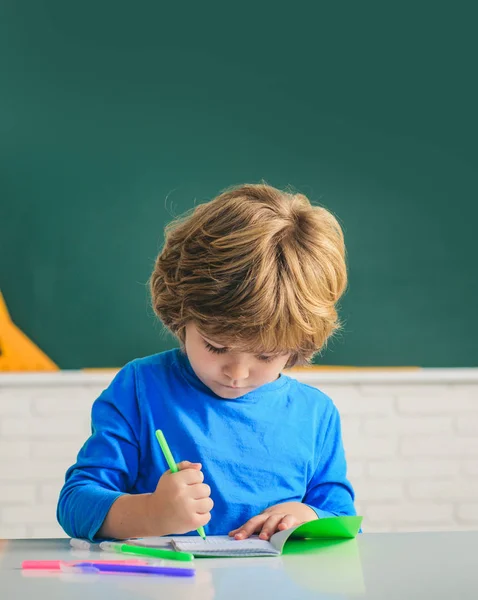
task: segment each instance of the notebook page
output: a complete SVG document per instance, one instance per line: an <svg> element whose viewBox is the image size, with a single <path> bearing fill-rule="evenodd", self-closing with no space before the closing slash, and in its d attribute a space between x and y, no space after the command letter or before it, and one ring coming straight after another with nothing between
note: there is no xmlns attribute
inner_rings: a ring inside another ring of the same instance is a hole
<svg viewBox="0 0 478 600"><path fill-rule="evenodd" d="M194 536L194 538L180 537L172 538L172 543L175 548L180 551L189 552L197 556L276 556L280 553L267 541L254 537L243 540L235 540L227 536L208 536L206 540L199 539Z"/></svg>

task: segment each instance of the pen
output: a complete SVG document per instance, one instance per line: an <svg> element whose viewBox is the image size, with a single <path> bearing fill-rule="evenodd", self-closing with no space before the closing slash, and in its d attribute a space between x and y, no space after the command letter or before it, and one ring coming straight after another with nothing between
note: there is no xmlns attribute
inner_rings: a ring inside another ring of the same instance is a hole
<svg viewBox="0 0 478 600"><path fill-rule="evenodd" d="M191 561L195 557L191 553L175 551L166 549L154 548L111 542L101 542L100 547L102 550L119 552L123 553L140 555L153 558L157 558L170 560Z"/></svg>
<svg viewBox="0 0 478 600"><path fill-rule="evenodd" d="M76 563L72 566L79 569L84 568L86 572L92 573L97 571L102 572L139 573L146 574L177 576L194 576L196 570L191 568L169 567L158 566L140 565L112 564L104 564L98 563L84 562L82 563Z"/></svg>
<svg viewBox="0 0 478 600"><path fill-rule="evenodd" d="M86 540L73 538L71 539L70 540L70 544L72 548L84 550L89 550L91 547L91 543Z"/></svg>
<svg viewBox="0 0 478 600"><path fill-rule="evenodd" d="M159 428L156 432L156 436L169 467L172 473L178 472L178 468L162 431ZM196 530L202 539L206 539L205 531L203 525Z"/></svg>

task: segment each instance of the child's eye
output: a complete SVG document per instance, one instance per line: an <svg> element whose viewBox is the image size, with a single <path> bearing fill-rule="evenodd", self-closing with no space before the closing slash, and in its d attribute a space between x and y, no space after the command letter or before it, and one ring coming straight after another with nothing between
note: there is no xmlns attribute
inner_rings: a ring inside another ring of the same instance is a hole
<svg viewBox="0 0 478 600"><path fill-rule="evenodd" d="M216 347L204 340L204 342L206 349L212 353L217 354L223 354L228 351L228 347L222 347L220 348ZM263 362L267 363L272 361L276 357L273 355L257 355L257 359Z"/></svg>
<svg viewBox="0 0 478 600"><path fill-rule="evenodd" d="M222 354L226 352L227 350L227 348L226 347L218 348L212 345L205 341L206 342L204 342L207 349L209 351L216 354Z"/></svg>
<svg viewBox="0 0 478 600"><path fill-rule="evenodd" d="M257 357L260 361L265 362L271 362L275 357L276 356L272 356L260 355Z"/></svg>

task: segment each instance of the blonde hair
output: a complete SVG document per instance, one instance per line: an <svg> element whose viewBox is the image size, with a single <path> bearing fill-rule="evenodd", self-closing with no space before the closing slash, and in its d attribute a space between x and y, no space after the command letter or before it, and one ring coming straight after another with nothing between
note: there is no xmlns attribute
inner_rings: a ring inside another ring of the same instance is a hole
<svg viewBox="0 0 478 600"><path fill-rule="evenodd" d="M306 196L282 191L265 184L247 184L227 190L209 202L199 206L167 225L164 246L157 258L150 282L153 308L166 327L184 343L186 322L193 320L201 333L220 344L237 346L247 352L292 353L286 367L306 362L324 346L330 335L340 327L335 305L346 288L347 278L343 233L337 219L325 208L312 206Z"/></svg>

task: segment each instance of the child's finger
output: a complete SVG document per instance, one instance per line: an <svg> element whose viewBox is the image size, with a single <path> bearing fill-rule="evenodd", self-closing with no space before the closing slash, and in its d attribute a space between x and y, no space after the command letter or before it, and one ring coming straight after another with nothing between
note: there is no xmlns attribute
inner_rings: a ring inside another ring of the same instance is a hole
<svg viewBox="0 0 478 600"><path fill-rule="evenodd" d="M211 493L211 489L209 485L208 484L200 483L196 483L192 489L192 490L194 494L194 499L200 499L209 497Z"/></svg>
<svg viewBox="0 0 478 600"><path fill-rule="evenodd" d="M230 531L228 535L232 537L233 536L240 531L241 531L244 526L244 525L239 526L241 527L235 528L235 529Z"/></svg>
<svg viewBox="0 0 478 600"><path fill-rule="evenodd" d="M261 531L259 535L260 538L265 540L269 539L271 535L275 533L279 524L285 516L282 514L271 514L267 519L263 525Z"/></svg>
<svg viewBox="0 0 478 600"><path fill-rule="evenodd" d="M292 515L290 514L286 514L279 523L277 527L277 529L282 531L294 527L298 526L300 524L298 519Z"/></svg>
<svg viewBox="0 0 478 600"><path fill-rule="evenodd" d="M214 504L213 500L209 497L207 497L196 501L195 506L195 511L200 514L205 514L211 512L212 508L213 508Z"/></svg>
<svg viewBox="0 0 478 600"><path fill-rule="evenodd" d="M180 477L177 479L188 485L193 485L200 484L204 481L204 476L203 472L198 470L192 469L185 469L176 474Z"/></svg>
<svg viewBox="0 0 478 600"><path fill-rule="evenodd" d="M258 531L262 528L263 523L268 519L268 515L263 513L252 518L248 521L241 527L237 531L234 535L235 539L243 539L247 538L254 533Z"/></svg>
<svg viewBox="0 0 478 600"><path fill-rule="evenodd" d="M189 461L185 460L177 464L178 470L191 469L201 470L203 464L199 463L193 463Z"/></svg>

